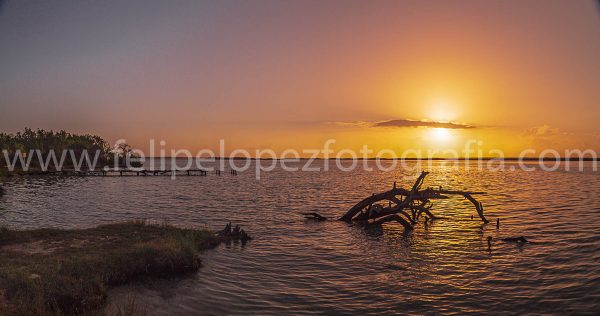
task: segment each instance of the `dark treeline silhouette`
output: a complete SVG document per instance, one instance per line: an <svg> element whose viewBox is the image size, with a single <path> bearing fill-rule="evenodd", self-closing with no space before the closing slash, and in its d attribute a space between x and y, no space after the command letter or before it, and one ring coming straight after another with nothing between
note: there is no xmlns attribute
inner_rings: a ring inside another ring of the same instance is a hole
<svg viewBox="0 0 600 316"><path fill-rule="evenodd" d="M40 162L40 155L45 162L49 154L53 151L58 160L64 151L68 151L65 161L65 166L73 165L72 155L79 161L85 152L91 160L98 156L98 165L104 165L115 160L115 155L120 165L124 161L123 157L130 155L132 148L126 144L120 144L114 149L110 146L108 142L99 136L87 134L81 135L70 133L63 130L56 132L49 130L25 128L23 132L18 132L14 134L0 133L0 166L5 166L7 163L6 158L14 162L15 155L19 154L23 156L32 155L31 160L31 167L39 166ZM38 150L40 153L33 153Z"/></svg>

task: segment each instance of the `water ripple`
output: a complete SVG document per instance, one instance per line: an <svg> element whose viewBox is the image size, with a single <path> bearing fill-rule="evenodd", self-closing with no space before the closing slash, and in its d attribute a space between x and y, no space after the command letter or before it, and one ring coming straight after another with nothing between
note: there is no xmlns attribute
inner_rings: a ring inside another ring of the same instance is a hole
<svg viewBox="0 0 600 316"><path fill-rule="evenodd" d="M285 172L277 169L257 181L250 172L236 176L181 177L174 181L167 178L15 178L6 184L7 193L0 201L0 222L5 225L23 228L48 227L88 227L103 223L142 218L185 226L219 228L229 220L242 225L256 238L245 247L238 244L223 245L202 255L203 266L197 275L118 288L111 293L110 301L117 301L130 292L134 292L153 315L179 314L368 314L413 313L479 314L485 312L512 314L527 312L592 314L600 309L600 179L589 167L583 172L504 171L494 172L463 167L451 168L443 163L435 163L426 182L427 186L488 191L481 199L490 220L501 218L501 229L469 219L475 213L468 202L458 198L436 202L434 212L443 218L427 226L419 225L410 234L392 223L381 229L364 229L335 221L320 223L305 222L299 212L314 211L335 219L365 195L390 188L394 180L408 187L419 172L388 172ZM500 238L525 235L532 242L522 246L501 242ZM491 252L487 251L487 235L496 239Z"/></svg>

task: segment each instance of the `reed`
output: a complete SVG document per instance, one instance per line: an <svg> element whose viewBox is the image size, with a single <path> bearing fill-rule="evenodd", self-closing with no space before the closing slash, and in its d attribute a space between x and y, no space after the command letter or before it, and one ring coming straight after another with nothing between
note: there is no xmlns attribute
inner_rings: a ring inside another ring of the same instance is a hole
<svg viewBox="0 0 600 316"><path fill-rule="evenodd" d="M77 230L43 229L23 231L4 228L0 229L0 308L0 314L31 315L48 315L80 313L100 308L105 301L108 287L123 284L136 279L155 276L169 276L196 271L200 268L199 251L213 247L221 240L208 230L184 229L165 224L157 225L138 221L132 222L104 225L89 229Z"/></svg>

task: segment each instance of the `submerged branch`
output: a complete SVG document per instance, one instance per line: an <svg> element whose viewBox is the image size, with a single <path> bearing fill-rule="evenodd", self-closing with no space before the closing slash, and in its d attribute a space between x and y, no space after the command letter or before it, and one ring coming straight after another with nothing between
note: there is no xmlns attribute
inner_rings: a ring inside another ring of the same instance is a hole
<svg viewBox="0 0 600 316"><path fill-rule="evenodd" d="M429 200L440 199L447 199L453 195L463 196L473 204L480 218L486 223L488 222L483 213L483 205L475 199L472 195L485 194L485 192L478 192L451 190L429 188L421 190L425 178L429 172L422 172L417 179L410 190L402 188L396 188L396 182L391 190L372 195L360 201L349 210L339 219L348 222L353 221L363 223L380 224L385 222L394 221L400 222L405 228L411 228L416 222L421 214L424 213L432 219L436 218L430 210L433 205ZM388 206L384 208L379 202L387 202Z"/></svg>

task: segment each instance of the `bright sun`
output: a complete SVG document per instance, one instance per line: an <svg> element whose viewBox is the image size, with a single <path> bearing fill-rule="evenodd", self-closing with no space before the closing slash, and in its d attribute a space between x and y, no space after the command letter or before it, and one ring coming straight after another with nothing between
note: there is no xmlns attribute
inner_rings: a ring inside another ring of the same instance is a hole
<svg viewBox="0 0 600 316"><path fill-rule="evenodd" d="M449 129L445 128L433 128L431 132L433 139L437 140L438 141L444 141L448 140L451 136L451 133Z"/></svg>

